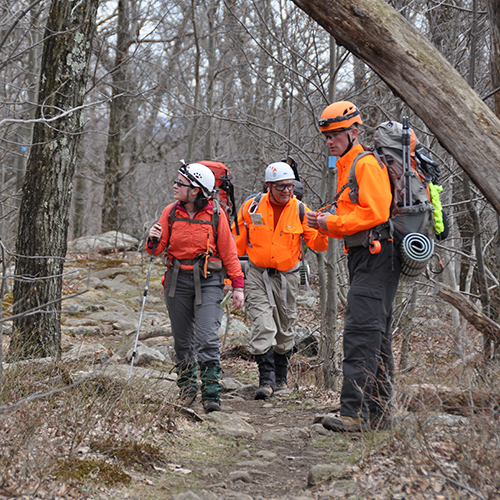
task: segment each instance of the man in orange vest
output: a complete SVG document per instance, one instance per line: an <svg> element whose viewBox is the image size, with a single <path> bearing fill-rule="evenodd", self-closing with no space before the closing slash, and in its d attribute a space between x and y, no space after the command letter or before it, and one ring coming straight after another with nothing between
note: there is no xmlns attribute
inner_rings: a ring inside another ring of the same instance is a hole
<svg viewBox="0 0 500 500"><path fill-rule="evenodd" d="M249 199L244 203L238 214L239 234L235 234L238 254L249 258L249 269L245 281L245 301L252 325L250 346L259 367L259 386L254 399L268 399L276 392L286 389L288 363L294 343L293 327L296 320L296 297L300 284L299 266L302 255L302 237L306 245L317 252L327 250L328 238L317 230L308 227L304 214L310 210L293 195L295 175L291 167L285 162L277 162L269 165L265 173L265 182L268 189L266 193Z"/></svg>
<svg viewBox="0 0 500 500"><path fill-rule="evenodd" d="M381 167L373 155L368 155L358 158L355 173L359 189L357 193L352 193L347 185L351 167L359 154L365 150L358 140L359 127L362 123L359 111L352 102L342 101L329 105L322 113L319 125L332 156L337 157L338 181L337 187L338 197L334 213L307 212L307 221L310 227L319 229L330 237L343 238L348 257L350 288L348 295L343 338L343 380L340 417L327 415L322 422L325 428L338 432L355 432L384 423L387 414L394 370L391 323L392 315L392 304L397 290L401 267L400 259L388 223L392 199L391 187L387 169Z"/></svg>

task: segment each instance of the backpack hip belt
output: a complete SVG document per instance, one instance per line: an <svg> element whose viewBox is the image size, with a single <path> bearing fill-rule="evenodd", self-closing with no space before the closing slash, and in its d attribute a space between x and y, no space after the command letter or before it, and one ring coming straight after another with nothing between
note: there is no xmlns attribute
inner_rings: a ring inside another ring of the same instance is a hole
<svg viewBox="0 0 500 500"><path fill-rule="evenodd" d="M276 302L275 302L269 277L271 275L280 275L281 283L281 293L280 291L282 305L282 309L285 313L287 310L287 293L288 283L285 275L289 274L298 273L300 269L300 262L295 266L289 270L285 271L280 271L274 268L267 268L256 266L253 262L249 261L250 266L255 269L262 273L262 276L268 297L271 307L276 307Z"/></svg>
<svg viewBox="0 0 500 500"><path fill-rule="evenodd" d="M393 229L392 225L389 221L379 225L371 229L361 231L352 235L344 235L344 241L346 248L352 248L360 246L367 247L375 241L380 241L393 238Z"/></svg>
<svg viewBox="0 0 500 500"><path fill-rule="evenodd" d="M172 259L173 265L172 272L173 272L168 294L170 298L174 297L179 273L192 274L194 278L195 292L195 297L196 305L202 305L201 282L202 278L206 279L212 276L214 272L221 272L223 267L221 261L213 261L208 263L206 277L205 275L204 268L199 264L203 260L203 256L196 259L185 259L179 260L175 258ZM190 270L182 269L180 264L187 265L192 265L194 269Z"/></svg>

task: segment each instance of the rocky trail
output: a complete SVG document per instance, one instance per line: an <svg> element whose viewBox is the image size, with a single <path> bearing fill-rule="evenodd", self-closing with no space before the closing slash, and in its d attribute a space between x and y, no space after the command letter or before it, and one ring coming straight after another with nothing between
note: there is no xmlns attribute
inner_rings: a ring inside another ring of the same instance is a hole
<svg viewBox="0 0 500 500"><path fill-rule="evenodd" d="M161 467L153 474L119 493L103 494L102 498L120 498L143 499L170 498L174 500L200 500L233 499L248 500L279 499L344 498L355 499L368 498L355 477L359 469L353 465L362 455L366 447L362 435L338 435L324 429L319 421L327 409L312 399L303 399L291 390L268 401L256 401L252 399L254 386L247 386L238 391L225 394L222 401L223 412L204 415L200 402L195 402L188 411L180 411L176 418L175 433L183 443L182 450L172 450L175 460Z"/></svg>
<svg viewBox="0 0 500 500"><path fill-rule="evenodd" d="M20 377L35 384L27 389L14 374L11 393L42 391L74 383L75 389L43 398L26 413L22 407L2 420L0 441L5 440L0 452L13 457L0 477L0 497L27 500L59 500L80 499L113 500L241 500L370 499L473 498L459 480L447 481L446 477L458 477L455 461L461 457L451 450L450 442L472 442L462 430L478 433L467 417L426 409L420 418L400 404L392 430L349 435L329 432L320 424L323 415L338 408L338 394L317 385L318 365L310 344L319 325L318 298L314 289L298 297L299 321L296 332L301 351L292 356L288 390L265 402L252 399L257 386L257 367L245 349L250 326L243 313L226 311L221 330L222 362L222 411L205 415L199 397L188 410L177 405L171 331L161 291L162 265L154 263L132 377L129 381L131 348L136 336L148 261L133 251L119 256L91 259L76 256L66 266L62 312L62 361L54 370L48 360L37 360L19 365L4 363L5 374L24 369ZM480 453L466 464L482 474L486 466ZM10 333L6 327L3 338L4 353L8 350ZM71 475L61 475L61 464L71 463ZM32 436L28 449L24 444L27 431ZM113 481L103 472L113 466ZM498 491L493 481L489 491ZM146 449L153 458L144 458Z"/></svg>

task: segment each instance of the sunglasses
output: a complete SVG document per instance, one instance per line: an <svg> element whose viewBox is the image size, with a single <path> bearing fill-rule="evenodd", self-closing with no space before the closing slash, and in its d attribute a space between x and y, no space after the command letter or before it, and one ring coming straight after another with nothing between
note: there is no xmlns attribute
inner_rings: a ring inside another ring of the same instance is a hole
<svg viewBox="0 0 500 500"><path fill-rule="evenodd" d="M184 184L181 182L176 180L175 182L174 180L174 185L176 185L180 188L185 187L190 188L192 187L191 184Z"/></svg>
<svg viewBox="0 0 500 500"><path fill-rule="evenodd" d="M341 129L343 130L339 130L330 132L326 132L322 134L324 139L325 140L329 140L334 139L338 137L349 129Z"/></svg>
<svg viewBox="0 0 500 500"><path fill-rule="evenodd" d="M273 182L273 185L277 191L282 192L286 191L284 190L293 191L294 187L294 184L274 184Z"/></svg>

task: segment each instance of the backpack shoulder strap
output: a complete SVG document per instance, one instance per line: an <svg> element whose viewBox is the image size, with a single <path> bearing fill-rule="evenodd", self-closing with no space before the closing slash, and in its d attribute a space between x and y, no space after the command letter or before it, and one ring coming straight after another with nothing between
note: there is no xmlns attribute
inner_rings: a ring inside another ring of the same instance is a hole
<svg viewBox="0 0 500 500"><path fill-rule="evenodd" d="M254 196L253 200L249 207L248 212L250 214L255 213L259 206L262 199L263 193L259 193L256 195L251 195ZM250 199L251 197L247 198Z"/></svg>
<svg viewBox="0 0 500 500"><path fill-rule="evenodd" d="M172 206L169 213L168 218L168 232L169 230L166 246L166 250L168 251L170 245L170 241L172 230L173 223L175 219L176 210L179 202L175 202Z"/></svg>
<svg viewBox="0 0 500 500"><path fill-rule="evenodd" d="M214 234L214 239L216 251L218 250L217 244L218 242L218 227L220 216L220 212L221 208L219 200L215 198L211 200L213 205L213 211L212 222Z"/></svg>
<svg viewBox="0 0 500 500"><path fill-rule="evenodd" d="M302 225L304 219L305 213L305 204L301 201L297 199L298 211L299 218Z"/></svg>
<svg viewBox="0 0 500 500"><path fill-rule="evenodd" d="M245 199L241 205L240 210L239 209L240 213L241 219L245 228L247 225L244 215L245 215L243 210L247 202L253 198L257 197L260 193L258 194L253 194L249 196ZM238 219L236 216L236 224L238 223ZM253 202L249 205L252 206Z"/></svg>
<svg viewBox="0 0 500 500"><path fill-rule="evenodd" d="M210 221L200 220L196 220L181 218L176 217L176 210L179 202L174 203L169 213L168 218L169 233L167 241L166 248L168 251L173 224L175 221L179 221L188 222L195 224L207 224L213 226L213 230L215 247L217 248L218 232L218 226L220 215L220 204L217 199L213 198L211 201L213 205L213 215Z"/></svg>
<svg viewBox="0 0 500 500"><path fill-rule="evenodd" d="M378 163L381 168L385 168L384 164L381 160L376 150L365 150L357 155L352 164L349 172L348 181L341 189L338 194L338 197L348 186L350 189L349 196L350 200L353 204L359 202L359 186L356 177L355 169L357 164L360 159L366 156L370 155L374 156Z"/></svg>
<svg viewBox="0 0 500 500"><path fill-rule="evenodd" d="M259 193L248 196L242 204L240 211L242 221L244 225L247 229L247 246L252 247L250 240L250 236L248 231L248 227L247 223L245 219L245 214L243 210L249 200L252 200L248 208L247 213L251 216L258 208L262 199L263 193Z"/></svg>

